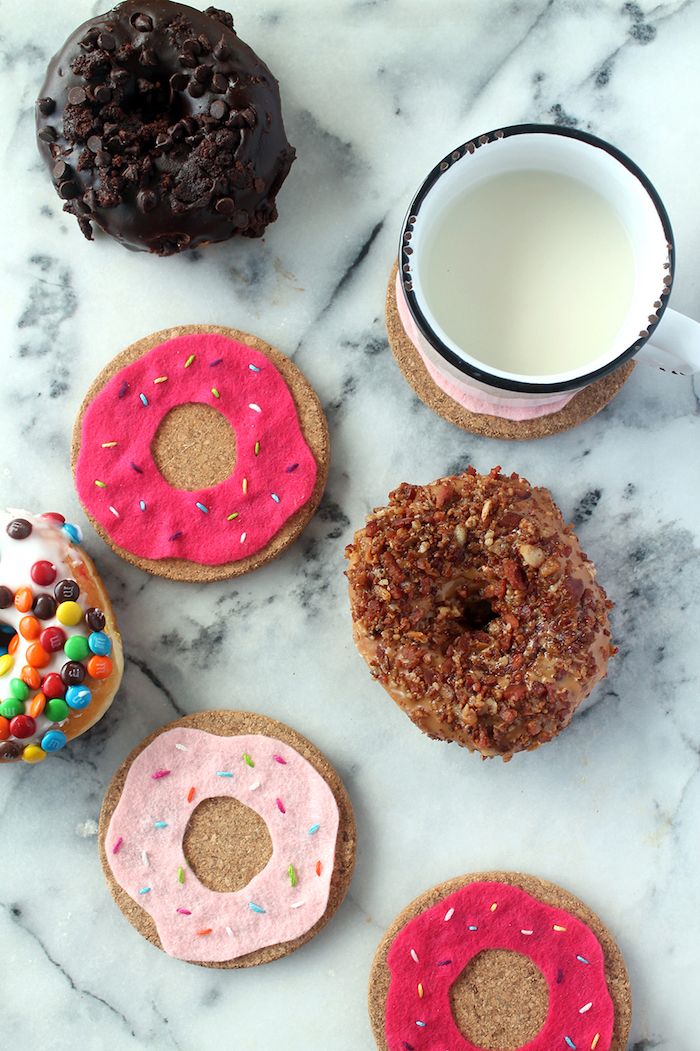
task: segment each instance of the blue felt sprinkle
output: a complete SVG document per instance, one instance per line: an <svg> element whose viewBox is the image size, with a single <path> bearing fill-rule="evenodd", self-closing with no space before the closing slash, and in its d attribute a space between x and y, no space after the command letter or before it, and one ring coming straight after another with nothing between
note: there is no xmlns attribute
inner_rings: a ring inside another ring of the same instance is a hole
<svg viewBox="0 0 700 1051"><path fill-rule="evenodd" d="M320 825L319 824L315 824L309 828L309 834L314 834L319 829Z"/></svg>
<svg viewBox="0 0 700 1051"><path fill-rule="evenodd" d="M146 506L145 501L141 500L140 503L140 507L142 511L145 511L146 510Z"/></svg>
<svg viewBox="0 0 700 1051"><path fill-rule="evenodd" d="M179 531L169 537L169 540L172 541L178 538L182 535L182 531Z"/></svg>
<svg viewBox="0 0 700 1051"><path fill-rule="evenodd" d="M203 504L199 502L196 502L196 506L204 513L209 513L209 509Z"/></svg>
<svg viewBox="0 0 700 1051"><path fill-rule="evenodd" d="M154 826L159 828L166 827L167 827L168 822L161 822L157 821L153 823L156 825Z"/></svg>
<svg viewBox="0 0 700 1051"><path fill-rule="evenodd" d="M564 1038L568 1046L574 1050L572 1051L576 1051L576 1046L568 1036L565 1036Z"/></svg>
<svg viewBox="0 0 700 1051"><path fill-rule="evenodd" d="M260 370L259 368L252 364L249 364L249 369L256 372L259 372Z"/></svg>
<svg viewBox="0 0 700 1051"><path fill-rule="evenodd" d="M144 393L140 393L139 397L144 405L144 406L148 406L148 400Z"/></svg>
<svg viewBox="0 0 700 1051"><path fill-rule="evenodd" d="M274 501L279 504L280 503L280 499L278 495L274 493L271 493L271 496Z"/></svg>
<svg viewBox="0 0 700 1051"><path fill-rule="evenodd" d="M119 398L121 399L125 394L128 386L127 381L123 381L118 397Z"/></svg>
<svg viewBox="0 0 700 1051"><path fill-rule="evenodd" d="M413 1045L408 1044L406 1041L403 1041L403 1045L406 1050L407 1048L407 1051L414 1051Z"/></svg>
<svg viewBox="0 0 700 1051"><path fill-rule="evenodd" d="M141 475L144 471L140 468L132 461L130 464L135 471Z"/></svg>
<svg viewBox="0 0 700 1051"><path fill-rule="evenodd" d="M211 367L215 366L223 361L223 358L220 358L210 363L210 367Z"/></svg>
<svg viewBox="0 0 700 1051"><path fill-rule="evenodd" d="M444 960L438 962L438 966L442 966L451 964L453 960Z"/></svg>
<svg viewBox="0 0 700 1051"><path fill-rule="evenodd" d="M296 469L299 465L298 463L295 463L286 469L286 473L289 473Z"/></svg>
<svg viewBox="0 0 700 1051"><path fill-rule="evenodd" d="M422 1021L417 1020L416 1023L417 1026L424 1027L426 1026L426 1023Z"/></svg>
<svg viewBox="0 0 700 1051"><path fill-rule="evenodd" d="M582 962L586 964L589 964L589 961L579 955L577 955L577 959Z"/></svg>
<svg viewBox="0 0 700 1051"><path fill-rule="evenodd" d="M257 913L264 914L265 910L260 907L252 902L249 902L249 905L250 909Z"/></svg>
<svg viewBox="0 0 700 1051"><path fill-rule="evenodd" d="M474 931L478 929L476 926L469 926L469 930Z"/></svg>
<svg viewBox="0 0 700 1051"><path fill-rule="evenodd" d="M558 970L557 984L561 983L563 979L563 973L561 969Z"/></svg>
<svg viewBox="0 0 700 1051"><path fill-rule="evenodd" d="M141 889L139 892L139 894L144 894L150 892L151 888L149 887L148 887Z"/></svg>
<svg viewBox="0 0 700 1051"><path fill-rule="evenodd" d="M223 771L217 771L216 774L218 776L229 777L233 777L233 774L229 772Z"/></svg>

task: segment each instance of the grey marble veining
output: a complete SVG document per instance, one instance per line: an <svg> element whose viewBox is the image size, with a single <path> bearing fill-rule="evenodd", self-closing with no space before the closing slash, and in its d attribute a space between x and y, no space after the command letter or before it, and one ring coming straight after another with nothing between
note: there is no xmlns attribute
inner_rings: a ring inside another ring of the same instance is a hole
<svg viewBox="0 0 700 1051"><path fill-rule="evenodd" d="M5 0L0 11L0 97L3 103L0 400L0 502L11 506L60 511L80 525L113 599L127 657L123 686L111 710L93 730L37 767L14 763L0 776L0 977L3 1049L222 1049L370 1051L374 1046L364 1002L372 953L388 923L417 893L458 873L496 868L525 870L560 883L596 910L619 942L629 969L635 1005L629 1051L695 1051L700 1027L697 988L700 936L700 674L697 661L700 408L698 382L638 366L620 394L599 415L564 435L509 444L461 432L430 412L414 395L394 363L383 326L384 297L405 207L426 173L448 150L481 132L518 121L553 122L592 131L629 153L655 183L671 215L679 256L672 306L700 320L700 207L697 194L700 2L689 0L637 4L608 0L420 0L236 2L236 28L280 79L286 126L299 155L278 200L280 217L260 242L235 241L165 260L127 252L102 235L89 245L59 203L34 145L33 106L49 58L75 26L102 8L85 0ZM551 489L616 605L611 621L619 655L570 728L552 744L504 765L424 738L371 680L352 643L342 555L364 515L402 481L426 482L470 464L485 472L497 463ZM273 564L236 581L198 586L153 579L118 559L85 523L68 468L71 427L85 390L103 365L127 344L161 327L194 322L224 324L257 333L294 359L318 392L332 431L332 468L321 508L301 538ZM97 859L96 824L104 792L118 764L147 733L180 715L211 707L251 709L290 723L325 752L342 776L356 810L360 849L350 893L331 924L306 947L271 966L218 972L169 959L138 936L114 907Z"/></svg>

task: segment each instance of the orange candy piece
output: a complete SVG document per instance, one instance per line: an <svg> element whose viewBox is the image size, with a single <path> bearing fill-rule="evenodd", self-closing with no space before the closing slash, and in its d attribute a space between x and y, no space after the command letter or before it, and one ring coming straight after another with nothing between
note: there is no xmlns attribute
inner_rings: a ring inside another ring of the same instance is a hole
<svg viewBox="0 0 700 1051"><path fill-rule="evenodd" d="M87 661L87 668L88 674L93 678L98 679L105 679L111 674L112 668L112 662L110 658L106 656L94 655Z"/></svg>
<svg viewBox="0 0 700 1051"><path fill-rule="evenodd" d="M51 660L51 656L40 644L35 642L27 648L26 657L28 664L35 668L42 668L47 666Z"/></svg>
<svg viewBox="0 0 700 1051"><path fill-rule="evenodd" d="M41 683L41 677L37 669L29 665L25 665L22 669L21 676L23 682L31 689L38 689Z"/></svg>
<svg viewBox="0 0 700 1051"><path fill-rule="evenodd" d="M9 720L4 717L0 716L0 740L6 740L10 735L9 724Z"/></svg>
<svg viewBox="0 0 700 1051"><path fill-rule="evenodd" d="M14 655L18 647L19 643L19 635L15 634L10 641L7 648L9 655Z"/></svg>
<svg viewBox="0 0 700 1051"><path fill-rule="evenodd" d="M45 694L41 693L37 693L31 700L28 705L27 714L31 717L35 719L43 713L46 702Z"/></svg>
<svg viewBox="0 0 700 1051"><path fill-rule="evenodd" d="M33 600L33 596L31 590L27 587L22 587L17 590L14 599L14 604L18 611L23 612L27 612L32 608Z"/></svg>
<svg viewBox="0 0 700 1051"><path fill-rule="evenodd" d="M21 619L19 626L19 630L22 636L27 640L32 641L38 639L41 632L41 625L35 616L26 616Z"/></svg>

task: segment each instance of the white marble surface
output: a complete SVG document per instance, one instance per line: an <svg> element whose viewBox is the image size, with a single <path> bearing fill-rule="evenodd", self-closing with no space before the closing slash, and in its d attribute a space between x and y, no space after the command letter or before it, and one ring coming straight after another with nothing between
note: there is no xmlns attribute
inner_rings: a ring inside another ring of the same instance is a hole
<svg viewBox="0 0 700 1051"><path fill-rule="evenodd" d="M700 678L697 656L700 413L697 382L639 367L617 398L599 415L560 437L513 444L468 435L442 421L416 399L395 364L384 334L383 301L404 209L423 176L446 151L476 134L509 123L559 120L607 138L634 158L659 188L677 236L678 262L672 305L700 320L700 207L697 196L700 5L696 0L633 4L610 0L324 0L237 0L235 25L280 79L287 130L299 156L279 197L280 218L261 242L233 242L167 260L129 253L103 236L90 245L62 210L34 146L33 109L47 61L74 26L102 8L87 0L5 0L0 8L3 100L0 394L0 502L37 511L59 510L85 528L85 543L110 588L123 637L127 672L113 709L92 732L38 766L14 764L0 771L0 1043L5 1049L257 1049L369 1051L374 1045L366 1013L366 983L374 950L389 921L419 892L455 874L493 868L525 870L561 884L590 904L611 928L627 960L635 1002L629 1051L693 1051L699 1043ZM425 739L370 678L352 643L342 552L366 512L402 480L428 482L471 463L484 472L498 463L552 489L616 605L611 622L620 651L589 707L557 741L504 766ZM302 538L273 564L236 582L195 586L157 580L123 563L88 527L72 486L68 447L74 415L92 378L116 352L144 334L174 323L221 323L255 332L292 357L318 391L332 431L332 466L324 502ZM148 732L182 714L212 707L248 708L287 722L314 741L336 765L353 800L359 831L358 867L347 898L329 927L299 952L268 966L239 971L205 970L171 959L141 939L113 905L98 864L95 830L104 791L120 761Z"/></svg>

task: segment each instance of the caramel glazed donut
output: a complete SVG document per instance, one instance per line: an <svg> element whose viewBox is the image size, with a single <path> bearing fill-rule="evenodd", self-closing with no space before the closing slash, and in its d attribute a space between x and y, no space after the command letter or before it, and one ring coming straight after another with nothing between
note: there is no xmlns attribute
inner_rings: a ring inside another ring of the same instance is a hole
<svg viewBox="0 0 700 1051"><path fill-rule="evenodd" d="M285 137L277 83L264 63L236 35L231 14L209 6L204 13L166 0L130 0L80 26L50 63L37 106L38 142L66 211L76 216L85 237L92 240L91 221L129 248L166 256L205 243L225 240L238 233L257 238L277 216L275 197L296 155Z"/></svg>
<svg viewBox="0 0 700 1051"><path fill-rule="evenodd" d="M608 612L613 607L595 578L596 572L546 489L533 487L517 474L502 476L497 466L485 477L468 468L468 472L423 486L402 485L390 495L388 507L375 509L346 551L355 641L372 674L416 724L431 737L455 742L485 756L499 755L507 761L515 752L533 749L557 735L569 723L576 708L605 674L608 659L617 649L611 645Z"/></svg>

